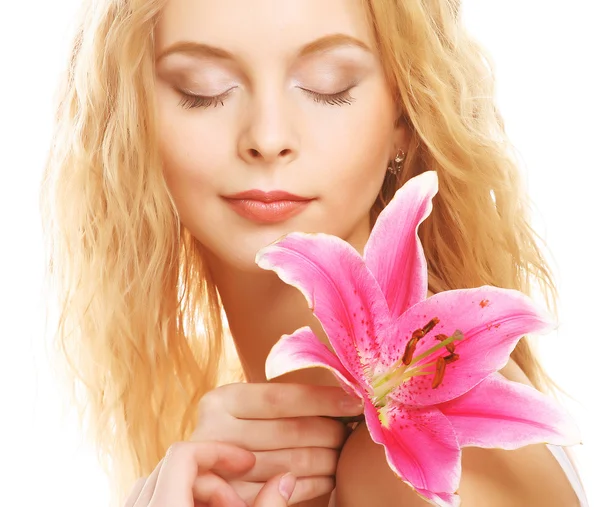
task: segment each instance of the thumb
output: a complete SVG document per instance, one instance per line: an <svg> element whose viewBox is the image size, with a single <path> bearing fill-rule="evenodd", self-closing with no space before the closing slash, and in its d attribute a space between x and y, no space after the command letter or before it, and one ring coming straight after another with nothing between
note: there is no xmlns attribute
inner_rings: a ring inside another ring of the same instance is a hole
<svg viewBox="0 0 600 507"><path fill-rule="evenodd" d="M258 494L254 503L254 507L286 507L293 492L296 484L296 477L289 473L282 475L278 475L267 481Z"/></svg>

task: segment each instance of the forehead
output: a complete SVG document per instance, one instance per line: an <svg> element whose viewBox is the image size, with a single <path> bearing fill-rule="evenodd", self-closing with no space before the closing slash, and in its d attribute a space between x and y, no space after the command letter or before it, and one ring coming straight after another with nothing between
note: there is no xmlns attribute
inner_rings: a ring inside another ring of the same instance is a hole
<svg viewBox="0 0 600 507"><path fill-rule="evenodd" d="M258 55L264 56L283 57L290 55L299 47L315 39L332 34L344 34L357 38L370 47L374 47L373 39L363 0L168 0L156 28L156 53L176 42L183 40L196 41L221 47L242 57L254 58Z"/></svg>

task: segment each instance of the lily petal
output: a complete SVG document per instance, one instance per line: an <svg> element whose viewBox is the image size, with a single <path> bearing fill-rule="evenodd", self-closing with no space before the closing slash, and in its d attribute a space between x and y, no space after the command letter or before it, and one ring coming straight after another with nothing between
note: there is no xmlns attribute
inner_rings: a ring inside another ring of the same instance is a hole
<svg viewBox="0 0 600 507"><path fill-rule="evenodd" d="M365 402L365 419L372 438L375 442L384 446L388 464L397 475L415 489L432 492L453 493L458 489L461 471L461 453L456 436L448 419L434 406L421 409L408 409L399 405L391 404L378 410L386 412L383 416L371 403ZM383 425L380 418L384 420Z"/></svg>
<svg viewBox="0 0 600 507"><path fill-rule="evenodd" d="M322 343L309 327L300 328L290 335L283 335L271 350L266 360L265 368L267 381L271 379L296 370L312 367L323 367L331 371L341 382L343 388L351 394L363 397L364 393L358 391L352 377L336 356Z"/></svg>
<svg viewBox="0 0 600 507"><path fill-rule="evenodd" d="M430 503L439 507L459 507L461 503L460 498L458 494L442 493L437 493L425 490L415 489L416 492L426 500L430 502Z"/></svg>
<svg viewBox="0 0 600 507"><path fill-rule="evenodd" d="M356 250L338 237L325 234L290 233L280 240L260 250L255 260L261 268L273 270L285 282L298 288L321 323L335 352L344 366L364 388L368 389L368 372L379 356L379 338L391 322L385 299L375 279Z"/></svg>
<svg viewBox="0 0 600 507"><path fill-rule="evenodd" d="M572 417L556 401L529 386L507 380L498 372L488 377L466 394L439 406L454 427L460 446L474 446L486 448L499 448L511 450L535 443L548 443L556 445L574 445L581 442L579 431Z"/></svg>
<svg viewBox="0 0 600 507"><path fill-rule="evenodd" d="M465 338L455 342L455 353L459 355L458 361L446 365L442 383L436 389L432 388L433 374L411 377L390 395L398 402L409 405L426 406L445 402L464 394L484 379L507 364L510 354L523 335L531 333L542 333L553 329L555 325L550 316L535 306L530 298L518 291L487 286L474 289L451 290L437 294L410 308L398 321L397 332L407 341L414 330L420 328L435 317L440 321L418 344L414 353L414 361L421 354L440 343L434 336L441 333L449 336L459 329ZM444 347L432 354L416 362L416 366L423 366L449 353ZM384 345L380 358L384 360L393 355L401 342L397 340ZM385 370L384 364L377 369Z"/></svg>
<svg viewBox="0 0 600 507"><path fill-rule="evenodd" d="M372 230L364 252L365 263L377 280L386 298L392 316L397 317L414 304L425 299L427 292L427 264L421 243L417 233L418 227L432 211L432 200L438 189L438 179L436 171L428 171L407 181L396 193L394 197L380 214Z"/></svg>

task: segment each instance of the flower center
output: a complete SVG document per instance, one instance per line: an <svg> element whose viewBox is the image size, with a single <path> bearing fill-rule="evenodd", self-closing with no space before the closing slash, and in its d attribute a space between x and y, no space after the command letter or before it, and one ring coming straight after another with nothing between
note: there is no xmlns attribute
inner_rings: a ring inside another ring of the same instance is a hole
<svg viewBox="0 0 600 507"><path fill-rule="evenodd" d="M432 385L433 389L437 388L442 382L445 372L446 365L459 360L459 355L455 353L455 342L464 339L463 333L458 329L450 336L438 334L434 337L440 342L414 358L418 342L426 335L440 322L436 316L428 322L425 326L414 331L405 348L402 358L393 364L386 373L375 376L372 382L375 406L380 407L385 406L387 395L412 377L434 374ZM436 360L416 366L420 361L436 352L445 347L449 355L438 356Z"/></svg>

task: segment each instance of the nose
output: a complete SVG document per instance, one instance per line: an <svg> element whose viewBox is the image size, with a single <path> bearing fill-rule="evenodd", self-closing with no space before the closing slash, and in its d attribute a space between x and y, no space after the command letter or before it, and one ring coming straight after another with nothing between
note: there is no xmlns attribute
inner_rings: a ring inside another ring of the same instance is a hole
<svg viewBox="0 0 600 507"><path fill-rule="evenodd" d="M244 123L244 127L239 138L239 152L241 157L250 164L260 164L271 165L281 162L289 162L296 157L298 145L296 133L293 124L293 115L282 96L272 90L270 92L254 97L251 104L247 110L247 119Z"/></svg>

